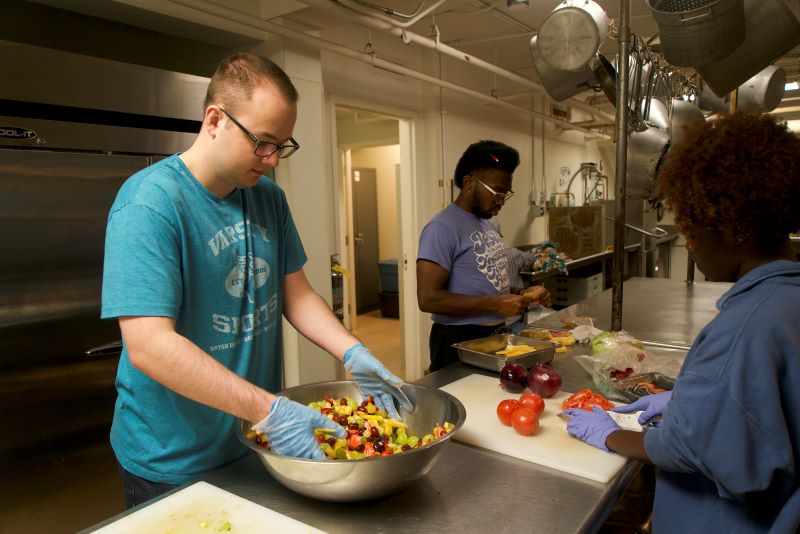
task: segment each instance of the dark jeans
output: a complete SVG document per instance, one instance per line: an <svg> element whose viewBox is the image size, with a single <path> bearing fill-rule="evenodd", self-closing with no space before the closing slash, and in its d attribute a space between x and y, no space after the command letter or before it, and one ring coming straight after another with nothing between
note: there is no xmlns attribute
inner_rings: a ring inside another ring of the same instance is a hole
<svg viewBox="0 0 800 534"><path fill-rule="evenodd" d="M429 368L431 372L438 370L451 364L459 361L458 351L451 344L483 337L491 335L499 326L467 325L444 325L434 322L431 331L429 339L429 346L431 363Z"/></svg>
<svg viewBox="0 0 800 534"><path fill-rule="evenodd" d="M135 475L127 471L118 462L118 466L122 479L125 497L125 508L129 509L178 487L178 485L163 483L153 482Z"/></svg>

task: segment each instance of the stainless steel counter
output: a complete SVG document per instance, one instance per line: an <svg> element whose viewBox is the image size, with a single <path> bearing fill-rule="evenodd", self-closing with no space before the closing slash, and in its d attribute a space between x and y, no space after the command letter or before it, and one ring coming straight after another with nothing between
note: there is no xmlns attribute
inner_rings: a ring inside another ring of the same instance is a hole
<svg viewBox="0 0 800 534"><path fill-rule="evenodd" d="M594 532L603 524L611 509L637 471L639 463L629 461L611 482L604 484L500 454L451 441L439 455L431 470L424 478L398 494L364 503L347 504L322 502L293 493L270 476L253 454L208 474L202 480L273 510L331 533L416 531L423 532L550 532L555 533ZM438 387L474 373L496 376L476 368L458 363L424 377L418 383ZM591 387L591 379L566 353L553 363L563 376L566 388ZM128 511L84 531L88 533L130 513Z"/></svg>
<svg viewBox="0 0 800 534"><path fill-rule="evenodd" d="M638 464L630 460L610 483L604 484L452 441L442 452L425 478L398 494L366 503L344 504L320 502L291 492L269 476L254 455L207 474L203 480L262 505L331 533L410 531L439 532L594 532L603 524L613 505L637 471ZM676 342L688 347L693 337L717 313L713 303L727 288L729 284L697 284L688 288L685 283L659 279L632 279L625 282L623 325L631 334L653 343ZM570 315L591 315L601 329L609 325L611 290L541 320L540 326L564 328L560 318ZM565 390L570 391L592 386L591 379L572 357L586 351L586 346L577 346L554 359L553 365L562 375ZM438 387L473 373L494 374L458 363L424 377L418 383ZM661 348L676 355L685 355L685 347ZM86 531L91 531L115 519L111 519Z"/></svg>
<svg viewBox="0 0 800 534"><path fill-rule="evenodd" d="M398 494L366 503L342 504L320 502L292 493L270 477L254 456L209 474L204 480L255 502L332 533L412 531L425 532L526 532L532 529L543 532L591 532L599 528L637 469L638 464L630 462L611 483L603 484L489 451L451 442L442 452L425 478ZM481 370L461 364L456 364L423 378L419 383L440 386Z"/></svg>
<svg viewBox="0 0 800 534"><path fill-rule="evenodd" d="M639 339L654 346L673 346L688 349L702 328L717 315L716 300L731 287L731 283L698 282L694 284L665 279L651 278L631 278L623 283L622 328ZM609 329L611 325L611 290L607 290L546 318L542 322L547 328L564 328L561 318L571 316L593 316L595 326L601 329Z"/></svg>

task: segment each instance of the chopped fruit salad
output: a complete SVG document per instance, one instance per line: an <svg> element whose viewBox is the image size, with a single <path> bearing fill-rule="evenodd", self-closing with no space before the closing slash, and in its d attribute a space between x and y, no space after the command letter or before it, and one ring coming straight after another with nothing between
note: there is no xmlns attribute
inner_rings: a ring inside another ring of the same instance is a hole
<svg viewBox="0 0 800 534"><path fill-rule="evenodd" d="M372 456L396 454L426 445L443 436L454 428L453 424L446 422L435 426L431 433L419 437L413 434L403 422L391 419L385 411L377 408L370 396L359 404L350 396L337 399L326 396L323 400L309 403L309 407L319 411L330 419L346 428L348 434L346 438L337 438L324 429L315 430L316 436L322 450L330 460L360 459ZM261 432L250 432L248 437L261 447L269 448L268 436Z"/></svg>

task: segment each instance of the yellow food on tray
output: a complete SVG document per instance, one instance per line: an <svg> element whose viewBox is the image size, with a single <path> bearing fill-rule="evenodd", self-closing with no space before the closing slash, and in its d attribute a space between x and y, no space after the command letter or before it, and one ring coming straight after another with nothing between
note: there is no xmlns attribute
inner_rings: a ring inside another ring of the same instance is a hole
<svg viewBox="0 0 800 534"><path fill-rule="evenodd" d="M516 345L512 345L510 344L504 349L496 352L495 354L499 356L514 357L519 356L533 352L537 349L536 348L526 344Z"/></svg>
<svg viewBox="0 0 800 534"><path fill-rule="evenodd" d="M520 331L518 335L535 339L542 340L550 340L551 336L547 330L543 329L536 329L528 328Z"/></svg>
<svg viewBox="0 0 800 534"><path fill-rule="evenodd" d="M557 334L551 334L552 341L559 343L565 346L571 346L575 344L575 339L571 333L565 332L566 333L555 335Z"/></svg>
<svg viewBox="0 0 800 534"><path fill-rule="evenodd" d="M572 334L568 332L553 331L549 331L545 329L534 329L528 328L520 331L518 335L558 343L564 346L571 346L575 344L575 340Z"/></svg>

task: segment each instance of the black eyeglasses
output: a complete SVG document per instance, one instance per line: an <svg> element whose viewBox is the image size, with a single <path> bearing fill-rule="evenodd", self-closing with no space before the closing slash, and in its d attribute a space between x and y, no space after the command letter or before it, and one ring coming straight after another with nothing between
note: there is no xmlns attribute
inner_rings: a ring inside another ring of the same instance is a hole
<svg viewBox="0 0 800 534"><path fill-rule="evenodd" d="M490 187L481 181L482 180L477 179L477 182L493 195L492 200L495 202L503 201L504 202L510 199L515 193L511 190L505 193L500 193L495 191Z"/></svg>
<svg viewBox="0 0 800 534"><path fill-rule="evenodd" d="M254 154L259 157L268 157L277 152L280 159L287 158L297 151L301 146L292 138L289 139L289 144L281 145L271 142L260 140L248 130L234 117L221 106L220 110L228 116L232 121L238 127L255 143Z"/></svg>

